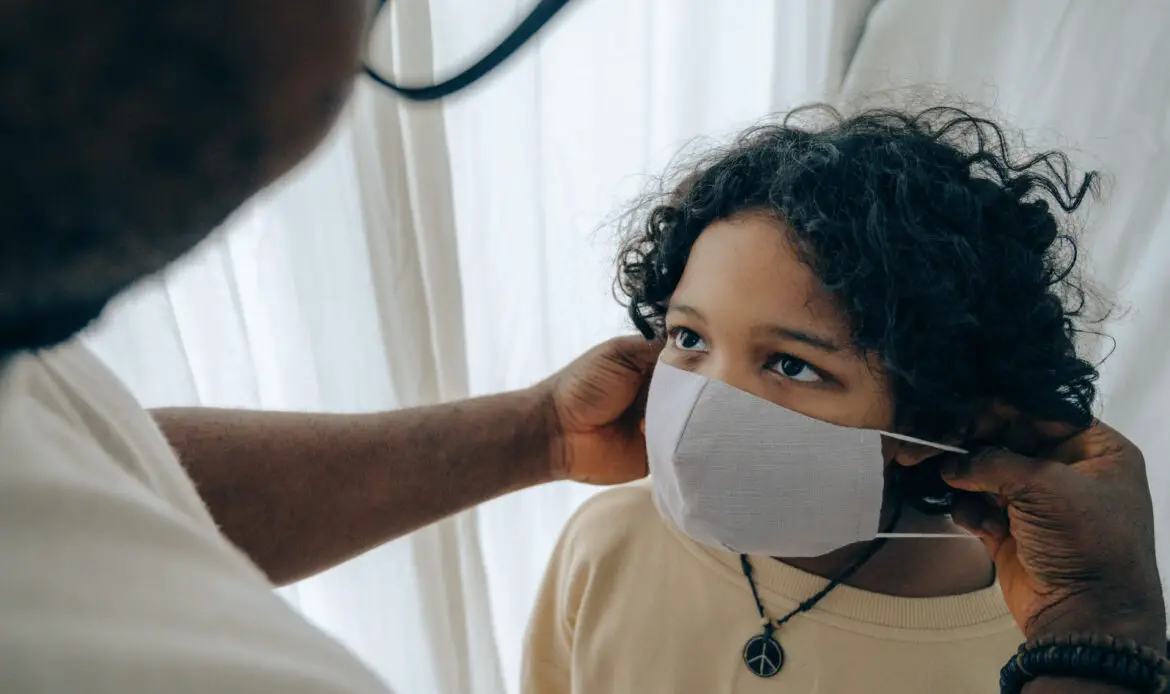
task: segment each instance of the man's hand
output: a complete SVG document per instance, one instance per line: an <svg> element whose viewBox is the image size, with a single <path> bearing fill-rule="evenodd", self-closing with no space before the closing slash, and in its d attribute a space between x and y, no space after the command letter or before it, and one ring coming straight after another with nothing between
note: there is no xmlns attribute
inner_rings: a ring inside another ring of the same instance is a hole
<svg viewBox="0 0 1170 694"><path fill-rule="evenodd" d="M641 427L650 377L662 346L637 337L613 339L597 347L540 385L538 389L547 405L550 430L550 470L553 478L605 485L625 483L647 475L645 442Z"/></svg>
<svg viewBox="0 0 1170 694"><path fill-rule="evenodd" d="M982 539L996 564L1000 584L1010 611L1028 637L1094 632L1129 638L1162 651L1165 646L1165 608L1155 557L1153 512L1141 450L1116 431L1099 422L1033 459L1001 448L981 452L968 459L952 459L942 466L944 481L965 493L955 502L954 519Z"/></svg>

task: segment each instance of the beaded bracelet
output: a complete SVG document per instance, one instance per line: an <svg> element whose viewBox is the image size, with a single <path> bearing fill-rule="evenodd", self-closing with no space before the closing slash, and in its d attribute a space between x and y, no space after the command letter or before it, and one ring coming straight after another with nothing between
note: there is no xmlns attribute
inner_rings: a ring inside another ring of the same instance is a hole
<svg viewBox="0 0 1170 694"><path fill-rule="evenodd" d="M1000 672L1000 694L1020 694L1026 684L1041 676L1078 678L1116 685L1130 689L1139 694L1167 694L1170 678L1170 662L1159 652L1151 648L1139 645L1131 639L1117 639L1111 636L1098 634L1075 634L1056 637L1047 636L1024 643Z"/></svg>

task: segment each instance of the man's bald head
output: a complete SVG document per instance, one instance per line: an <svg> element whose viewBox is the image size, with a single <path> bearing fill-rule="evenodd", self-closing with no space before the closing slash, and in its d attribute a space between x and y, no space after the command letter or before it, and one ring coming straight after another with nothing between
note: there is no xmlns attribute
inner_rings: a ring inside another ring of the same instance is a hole
<svg viewBox="0 0 1170 694"><path fill-rule="evenodd" d="M308 154L329 129L358 71L371 2L362 0L176 0L161 3L126 0L0 0L0 353L46 346L68 338L95 317L110 298L134 281L156 271L201 240L243 201Z"/></svg>

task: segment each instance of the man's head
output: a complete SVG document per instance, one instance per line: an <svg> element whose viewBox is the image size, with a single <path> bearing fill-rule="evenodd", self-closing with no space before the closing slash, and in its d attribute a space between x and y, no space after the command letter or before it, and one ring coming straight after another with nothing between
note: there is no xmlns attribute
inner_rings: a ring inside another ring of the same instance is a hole
<svg viewBox="0 0 1170 694"><path fill-rule="evenodd" d="M1092 186L1093 176L1074 184L1064 155L1017 156L996 124L954 109L939 108L917 113L870 111L848 119L822 107L796 115L820 117L818 126L803 129L790 117L780 124L757 127L683 171L679 182L637 208L630 219L617 282L642 333L669 339L663 359L816 418L850 426L893 430L930 440L966 443L992 407L1009 406L1035 418L1089 424L1098 370L1076 352L1074 323L1085 304L1086 292L1073 274L1076 242L1053 211L1075 209Z"/></svg>
<svg viewBox="0 0 1170 694"><path fill-rule="evenodd" d="M0 354L52 345L82 329L116 293L143 276L155 272L201 240L244 200L303 158L326 133L345 100L359 63L371 3L365 0L302 0L291 4L265 0L180 0L150 4L120 0L45 2L14 0L0 4L0 149L5 165L0 171Z"/></svg>

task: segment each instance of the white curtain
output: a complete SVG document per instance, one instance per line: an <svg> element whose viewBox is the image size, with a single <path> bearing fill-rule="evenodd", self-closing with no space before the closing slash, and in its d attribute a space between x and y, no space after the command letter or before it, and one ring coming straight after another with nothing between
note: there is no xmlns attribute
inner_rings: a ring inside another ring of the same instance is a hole
<svg viewBox="0 0 1170 694"><path fill-rule="evenodd" d="M724 135L764 115L837 89L872 0L737 0L577 0L537 43L475 91L440 106L408 106L364 83L334 134L313 158L242 210L221 231L175 268L144 283L115 306L86 339L147 405L204 405L347 412L386 409L528 386L599 341L627 329L610 291L614 242L602 223L688 140L701 135ZM517 691L522 632L540 574L564 519L592 490L566 484L513 495L414 534L282 592L294 605L347 645L403 694L500 694ZM407 80L428 80L465 64L531 8L534 0L393 0L394 20L381 22L373 40L373 60Z"/></svg>

